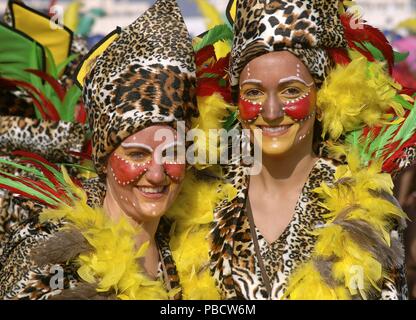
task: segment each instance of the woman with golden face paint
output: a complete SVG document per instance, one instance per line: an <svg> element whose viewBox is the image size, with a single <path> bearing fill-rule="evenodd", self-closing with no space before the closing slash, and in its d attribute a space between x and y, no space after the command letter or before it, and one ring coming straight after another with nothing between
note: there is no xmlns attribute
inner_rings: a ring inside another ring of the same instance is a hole
<svg viewBox="0 0 416 320"><path fill-rule="evenodd" d="M335 69L333 56L340 65L359 68L345 50L354 43L350 38L353 30L346 34L348 14L341 17L343 6L339 0L304 1L268 0L264 1L230 1L230 19L234 19L234 38L230 56L229 72L232 95L238 110L238 123L236 127L241 129L243 138L246 132L250 132L251 152L256 150L253 145L261 146L261 168L257 174L238 155L234 155L233 162L224 167L224 178L232 183L238 191L238 197L231 201L225 201L215 209L216 222L212 232L216 246L211 255L212 269L224 296L228 298L269 300L286 299L407 299L407 290L403 262L401 235L405 215L391 196L392 190L379 180L384 174L372 164L361 166L361 160L351 146L343 143L341 135L373 125L366 122L364 112L369 118L371 113L365 110L370 102L354 101L354 90L359 92L357 99L364 99L378 75L364 70L363 88L351 86L353 79L341 89L340 66ZM348 101L351 105L338 106L334 86L341 101ZM382 216L383 229L373 219ZM382 199L381 190L384 195L389 195L389 201ZM380 100L381 90L373 97ZM368 181L373 181L376 185L368 187ZM337 142L338 148L327 149ZM389 86L387 90L397 92ZM354 111L352 104L358 105Z"/></svg>
<svg viewBox="0 0 416 320"><path fill-rule="evenodd" d="M16 230L15 236L6 244L0 267L0 299L219 299L219 294L206 266L209 259L207 238L209 230L206 209L197 202L212 206L211 200L218 197L220 184L207 182L199 183L190 169L186 172L184 133L191 128L191 122L198 114L196 103L196 69L192 44L178 5L172 0L159 0L133 23L125 28L112 33L94 48L80 67L78 79L82 87L92 135L92 158L98 177L78 184L54 167L57 178L43 176L41 182L49 181L44 189L50 190L49 183L60 183L52 198L47 197L48 192L34 189L48 207L33 221L29 221ZM181 191L181 204L174 203ZM40 182L34 181L35 188Z"/></svg>
<svg viewBox="0 0 416 320"><path fill-rule="evenodd" d="M297 199L311 169L318 159L312 148L316 108L316 87L312 76L303 62L291 53L282 51L265 54L251 61L244 69L240 77L240 91L239 102L240 116L243 128L252 130L259 129L262 133L262 168L261 173L250 178L249 198L252 199L251 206L256 225L269 243L273 243L282 233L292 218ZM247 115L247 110L253 105L258 107L258 114ZM279 203L279 216L275 215L275 202Z"/></svg>

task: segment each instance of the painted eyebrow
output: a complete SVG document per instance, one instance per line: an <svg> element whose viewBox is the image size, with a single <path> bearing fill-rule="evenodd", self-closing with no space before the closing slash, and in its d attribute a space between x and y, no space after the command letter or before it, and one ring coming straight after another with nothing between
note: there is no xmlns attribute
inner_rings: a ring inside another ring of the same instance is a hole
<svg viewBox="0 0 416 320"><path fill-rule="evenodd" d="M261 80L253 79L249 79L244 81L243 81L242 85L249 83L260 84L262 84L262 81Z"/></svg>
<svg viewBox="0 0 416 320"><path fill-rule="evenodd" d="M145 144L133 142L131 143L122 143L121 146L125 148L141 148L146 150L150 152L152 152L154 151L153 148Z"/></svg>
<svg viewBox="0 0 416 320"><path fill-rule="evenodd" d="M299 77L295 76L291 76L291 77L284 78L280 80L278 84L286 83L289 82L296 81L300 82L309 87L311 87L315 84L312 82L310 84L306 83L306 81Z"/></svg>

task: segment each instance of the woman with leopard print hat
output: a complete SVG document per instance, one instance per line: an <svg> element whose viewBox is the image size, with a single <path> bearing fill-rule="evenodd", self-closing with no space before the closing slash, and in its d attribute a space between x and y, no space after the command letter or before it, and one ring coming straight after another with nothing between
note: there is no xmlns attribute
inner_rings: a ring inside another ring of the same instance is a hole
<svg viewBox="0 0 416 320"><path fill-rule="evenodd" d="M224 168L225 179L233 184L239 194L234 200L222 202L215 210L215 225L212 232L216 246L211 253L211 267L223 296L230 299L407 299L401 235L404 225L405 215L392 195L392 181L390 175L402 169L414 160L416 111L413 98L388 74L394 62L393 50L381 32L361 22L339 0L252 0L230 2L228 15L234 26L234 37L229 70L232 94L239 110L237 128L250 136L249 150L255 150L254 144L260 146L262 158L260 174L254 175L239 156Z"/></svg>
<svg viewBox="0 0 416 320"><path fill-rule="evenodd" d="M198 180L192 170L188 170L179 153L184 145L177 127L182 120L185 130L190 128L192 118L198 114L196 107L194 54L190 38L178 6L174 0L159 0L129 27L114 31L92 50L80 67L77 81L84 86L83 93L92 132L92 156L99 178L90 181L81 188L77 180L72 180L64 170L41 164L42 172L37 172L39 181L21 181L24 195L45 203L50 208L19 228L9 239L0 258L0 298L10 299L219 299L219 294L207 267L209 260L207 239L214 202L230 193L233 188L216 181ZM17 184L10 184L15 193Z"/></svg>

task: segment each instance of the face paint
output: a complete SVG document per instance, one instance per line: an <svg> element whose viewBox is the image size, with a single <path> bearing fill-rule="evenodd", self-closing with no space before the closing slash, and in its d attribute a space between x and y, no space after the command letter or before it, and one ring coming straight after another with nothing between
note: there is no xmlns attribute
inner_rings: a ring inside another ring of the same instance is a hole
<svg viewBox="0 0 416 320"><path fill-rule="evenodd" d="M258 117L262 110L262 104L258 102L254 102L247 100L242 97L240 97L239 101L239 105L240 115L241 119L245 121L253 121Z"/></svg>
<svg viewBox="0 0 416 320"><path fill-rule="evenodd" d="M183 144L177 143L176 141L165 146L161 151L166 151L169 155L168 157L163 159L162 161L165 172L173 181L177 182L181 181L184 176L185 171L186 167L185 162L184 160L182 164L175 161L174 162L175 156L179 156L173 152L168 152L173 149L176 145L177 148L183 147Z"/></svg>
<svg viewBox="0 0 416 320"><path fill-rule="evenodd" d="M142 164L133 163L125 159L114 153L110 158L110 164L112 173L117 183L124 186L138 180L148 169L151 162L152 161L148 161Z"/></svg>
<svg viewBox="0 0 416 320"><path fill-rule="evenodd" d="M285 102L284 112L291 118L296 121L304 121L310 118L311 101L310 92L307 92L306 94L296 99Z"/></svg>
<svg viewBox="0 0 416 320"><path fill-rule="evenodd" d="M154 159L141 164L135 163L125 159L115 153L110 157L111 170L114 177L118 184L124 186L132 183L140 179L140 177L148 171L154 160ZM162 164L166 173L170 178L176 182L179 182L183 177L187 165L173 162L168 162L164 161ZM168 145L164 150L165 150L173 145ZM143 144L139 147L143 148Z"/></svg>
<svg viewBox="0 0 416 320"><path fill-rule="evenodd" d="M185 171L186 166L185 164L169 163L164 163L163 165L166 173L173 181L178 182L183 178Z"/></svg>

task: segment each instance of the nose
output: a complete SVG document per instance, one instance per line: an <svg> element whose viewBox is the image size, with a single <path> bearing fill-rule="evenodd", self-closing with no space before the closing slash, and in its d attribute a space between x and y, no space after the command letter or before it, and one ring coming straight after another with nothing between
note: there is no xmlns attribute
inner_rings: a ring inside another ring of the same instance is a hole
<svg viewBox="0 0 416 320"><path fill-rule="evenodd" d="M146 173L146 178L151 184L156 185L161 185L165 182L166 176L165 171L163 165L159 164L155 161L152 161L152 162L148 168L148 170Z"/></svg>
<svg viewBox="0 0 416 320"><path fill-rule="evenodd" d="M283 104L278 98L275 94L269 94L267 98L267 99L263 105L262 115L263 119L269 122L271 122L283 117L284 117L284 113Z"/></svg>

